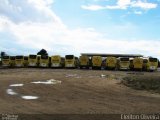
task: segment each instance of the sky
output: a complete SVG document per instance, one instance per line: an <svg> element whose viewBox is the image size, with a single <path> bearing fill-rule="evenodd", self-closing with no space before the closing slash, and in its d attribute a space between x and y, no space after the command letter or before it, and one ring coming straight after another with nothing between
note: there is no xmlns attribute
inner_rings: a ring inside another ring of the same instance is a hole
<svg viewBox="0 0 160 120"><path fill-rule="evenodd" d="M141 54L145 56L149 56L156 57L160 59L160 33L159 35L160 27L160 0L0 0L0 51L4 51L11 55L21 55L36 54L39 50L43 48L48 51L49 55L53 55L58 54L63 56L67 54L73 54L78 56L82 53L102 53L125 54Z"/></svg>

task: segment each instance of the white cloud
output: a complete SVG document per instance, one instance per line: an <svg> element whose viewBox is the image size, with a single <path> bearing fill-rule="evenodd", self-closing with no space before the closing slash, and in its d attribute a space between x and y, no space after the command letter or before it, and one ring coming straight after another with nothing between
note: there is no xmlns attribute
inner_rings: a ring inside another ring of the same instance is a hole
<svg viewBox="0 0 160 120"><path fill-rule="evenodd" d="M82 5L81 8L88 10L96 11L99 10L105 9L105 7L98 5L92 5L88 6Z"/></svg>
<svg viewBox="0 0 160 120"><path fill-rule="evenodd" d="M131 7L135 7L145 9L153 9L157 7L157 4L153 3L143 2L139 0L140 1L135 2L135 1L131 3Z"/></svg>
<svg viewBox="0 0 160 120"><path fill-rule="evenodd" d="M117 7L120 7L117 9L125 9L130 5L131 1L132 0L118 0L117 5ZM109 6L108 5L108 7L109 7Z"/></svg>
<svg viewBox="0 0 160 120"><path fill-rule="evenodd" d="M136 53L155 56L159 56L160 54L160 53L157 52L160 47L160 41L150 41L140 40L138 41L134 40L130 41L126 40L115 40L104 38L104 35L98 32L92 28L82 28L71 30L68 29L64 27L57 27L59 26L53 23L31 23L25 22L20 24L16 24L8 20L9 21L6 21L8 28L8 32L12 33L16 38L16 40L17 46L21 46L28 49L29 50L33 48L38 50L42 48L43 48L47 49L50 53L65 54L73 54L73 53L77 55L80 53L88 52L90 53L94 52L105 53ZM12 50L16 51L16 47L11 49L8 50ZM26 53L26 51L23 52Z"/></svg>
<svg viewBox="0 0 160 120"><path fill-rule="evenodd" d="M61 25L61 21L59 17L55 15L55 14L50 8L53 2L53 0L1 0L0 3L0 15L4 15L6 16L14 22L18 23L21 22L27 21L38 22L42 22L55 21L60 23Z"/></svg>
<svg viewBox="0 0 160 120"><path fill-rule="evenodd" d="M131 0L118 0L117 4L120 6L126 6L130 4L131 2Z"/></svg>
<svg viewBox="0 0 160 120"><path fill-rule="evenodd" d="M15 43L17 45L8 44L8 47L1 46L0 49L4 50L9 52L10 51L18 53L18 52L25 53L29 53L33 49L38 50L42 48L44 48L48 50L50 54L74 54L79 55L79 53L89 52L106 53L139 53L147 55L158 56L160 56L160 53L158 53L160 46L160 41L150 41L140 40L138 41L134 40L130 41L126 40L119 40L107 39L104 34L98 32L93 28L79 28L71 30L67 28L57 15L55 15L48 5L49 4L44 2L40 3L31 3L34 2L30 0L26 3L29 8L30 8L35 8L34 15L34 19L47 16L52 18L52 20L48 20L47 18L44 18L44 21L35 21L32 19L24 19L23 21L15 22L15 17L14 19L8 15L5 14L5 12L1 12L0 19L0 41L1 39L2 41L4 32L13 37L15 39L5 39L7 43L11 43L11 41ZM42 4L42 9L45 9L43 13L44 14L39 14L41 11L41 9L33 7L33 6L37 6L34 4ZM23 12L20 14L26 14L28 13L22 11L24 11L28 8L23 8L21 12ZM120 32L123 28L119 27L121 28L116 28L116 30L120 29ZM15 5L10 3L7 4L9 4L14 7L15 7ZM21 8L21 4L15 4ZM16 17L14 12L11 14ZM22 50L18 50L21 48L25 48L25 50L21 49Z"/></svg>
<svg viewBox="0 0 160 120"><path fill-rule="evenodd" d="M96 11L94 10L110 9L126 9L130 7L131 8L138 8L146 10L147 8L147 10L149 9L153 9L157 7L158 5L156 3L152 3L145 1L144 2L140 0L132 1L134 0L117 0L117 1L116 5L108 5L104 6L96 5L86 5L88 6L82 5L82 7L81 5L82 9L92 10Z"/></svg>

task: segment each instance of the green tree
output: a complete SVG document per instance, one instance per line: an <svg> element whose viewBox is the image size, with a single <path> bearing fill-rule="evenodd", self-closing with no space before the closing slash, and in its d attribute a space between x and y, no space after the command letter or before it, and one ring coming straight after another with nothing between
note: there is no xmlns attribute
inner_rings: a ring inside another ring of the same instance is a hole
<svg viewBox="0 0 160 120"><path fill-rule="evenodd" d="M6 56L4 55L8 55L6 53L2 51L1 53L1 57Z"/></svg>
<svg viewBox="0 0 160 120"><path fill-rule="evenodd" d="M48 56L48 54L46 50L45 49L41 49L37 54L38 55L44 55Z"/></svg>

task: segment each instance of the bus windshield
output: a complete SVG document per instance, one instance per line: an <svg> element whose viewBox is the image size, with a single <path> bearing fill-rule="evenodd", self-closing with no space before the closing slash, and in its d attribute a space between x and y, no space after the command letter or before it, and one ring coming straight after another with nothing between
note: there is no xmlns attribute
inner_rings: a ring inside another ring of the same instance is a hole
<svg viewBox="0 0 160 120"><path fill-rule="evenodd" d="M129 61L129 58L120 58L120 61Z"/></svg>
<svg viewBox="0 0 160 120"><path fill-rule="evenodd" d="M52 59L54 60L58 60L62 57L58 56L53 56Z"/></svg>
<svg viewBox="0 0 160 120"><path fill-rule="evenodd" d="M3 56L3 59L9 59L9 56Z"/></svg>
<svg viewBox="0 0 160 120"><path fill-rule="evenodd" d="M149 58L149 61L152 62L157 62L157 58Z"/></svg>
<svg viewBox="0 0 160 120"><path fill-rule="evenodd" d="M149 60L145 59L144 58L143 63L147 63L148 61Z"/></svg>
<svg viewBox="0 0 160 120"><path fill-rule="evenodd" d="M41 59L48 59L48 56L41 56Z"/></svg>
<svg viewBox="0 0 160 120"><path fill-rule="evenodd" d="M29 58L34 59L36 59L37 55L29 55Z"/></svg>
<svg viewBox="0 0 160 120"><path fill-rule="evenodd" d="M23 56L16 56L16 59L23 59Z"/></svg>
<svg viewBox="0 0 160 120"><path fill-rule="evenodd" d="M15 58L16 57L12 56L11 55L10 60L15 60Z"/></svg>
<svg viewBox="0 0 160 120"><path fill-rule="evenodd" d="M66 55L65 58L68 59L73 59L74 57L74 55Z"/></svg>
<svg viewBox="0 0 160 120"><path fill-rule="evenodd" d="M28 57L24 57L24 60L28 60Z"/></svg>

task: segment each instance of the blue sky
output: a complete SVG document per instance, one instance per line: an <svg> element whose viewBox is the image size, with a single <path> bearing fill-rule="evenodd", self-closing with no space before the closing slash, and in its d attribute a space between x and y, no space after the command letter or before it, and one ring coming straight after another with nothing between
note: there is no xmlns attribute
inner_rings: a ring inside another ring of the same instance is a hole
<svg viewBox="0 0 160 120"><path fill-rule="evenodd" d="M5 51L10 54L24 54L26 55L31 53L34 54L38 52L42 48L47 49L50 55L59 54L63 56L66 54L74 54L78 56L81 53L87 52L92 53L122 53L142 54L146 56L152 56L160 58L160 33L159 35L160 27L160 0L66 0L13 0L0 0L0 51Z"/></svg>
<svg viewBox="0 0 160 120"><path fill-rule="evenodd" d="M106 32L106 35L109 31L113 29L115 35L109 34L108 36L111 38L118 38L122 39L124 38L128 39L128 37L146 39L144 40L149 40L153 38L155 40L159 40L159 35L160 27L156 25L160 23L160 16L159 12L160 10L158 6L154 9L150 8L150 9L141 8L137 7L138 8L132 8L128 7L128 9L118 9L112 10L104 9L100 10L82 9L82 6L88 6L96 5L100 6L113 5L118 1L114 0L107 0L109 1L103 0L83 0L75 2L73 1L75 0L68 0L66 4L62 4L65 3L65 0L57 0L57 2L55 2L53 10L57 13L66 25L70 26L70 28L85 27L93 27L101 32ZM115 27L118 26L124 26L126 25L130 25L129 31L126 30L125 33L116 32ZM155 0L152 0L147 2L152 3L159 5L159 2ZM146 34L143 33L148 33L146 37ZM154 30L154 34L152 33Z"/></svg>

